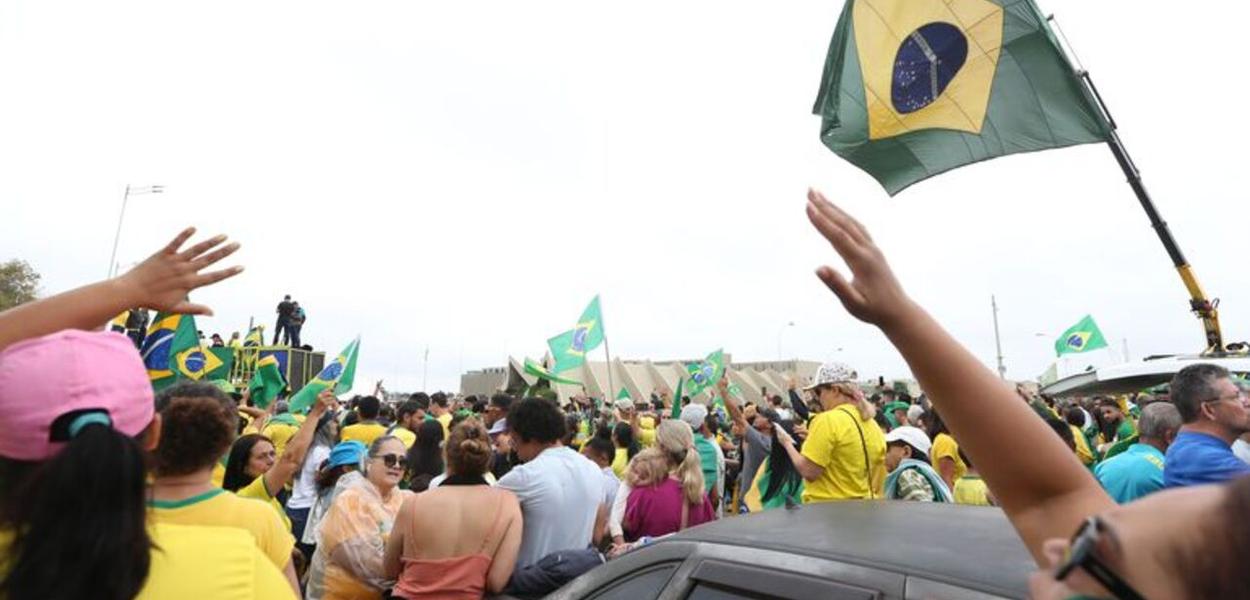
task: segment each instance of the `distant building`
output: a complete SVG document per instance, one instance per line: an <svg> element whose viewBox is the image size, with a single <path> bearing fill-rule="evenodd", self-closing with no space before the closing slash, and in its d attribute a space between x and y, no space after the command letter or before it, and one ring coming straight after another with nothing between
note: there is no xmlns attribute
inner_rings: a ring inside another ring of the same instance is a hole
<svg viewBox="0 0 1250 600"><path fill-rule="evenodd" d="M652 361L617 359L612 360L610 378L608 363L591 361L578 368L560 373L560 377L581 382L582 385L550 384L561 403L578 394L611 399L623 389L635 400L649 400L652 393L674 392L680 378L686 375L684 365L698 362L702 359ZM810 380L820 365L818 361L797 360L733 363L731 355L725 354L729 382L738 387L742 397L751 402L762 402L764 393L787 397L788 383L792 377L800 386ZM525 372L523 361L509 356L507 367L494 367L466 372L461 377L461 394L488 395L504 389L518 392L539 382L538 378ZM709 396L705 392L694 399L707 402Z"/></svg>

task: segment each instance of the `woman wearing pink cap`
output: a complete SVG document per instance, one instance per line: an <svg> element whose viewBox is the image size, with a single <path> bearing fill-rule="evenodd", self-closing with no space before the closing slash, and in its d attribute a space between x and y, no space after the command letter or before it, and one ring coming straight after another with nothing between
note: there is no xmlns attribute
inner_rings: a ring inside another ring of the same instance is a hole
<svg viewBox="0 0 1250 600"><path fill-rule="evenodd" d="M5 491L0 499L0 598L76 598L290 598L293 591L243 530L170 525L150 522L146 508L147 453L158 444L161 429L145 367L129 339L116 333L79 331L98 328L117 313L136 306L195 314L207 314L208 308L188 303L188 292L239 273L239 267L203 274L199 272L237 250L238 244L221 245L225 238L220 236L179 251L195 230L187 229L163 249L124 275L0 313L0 486Z"/></svg>

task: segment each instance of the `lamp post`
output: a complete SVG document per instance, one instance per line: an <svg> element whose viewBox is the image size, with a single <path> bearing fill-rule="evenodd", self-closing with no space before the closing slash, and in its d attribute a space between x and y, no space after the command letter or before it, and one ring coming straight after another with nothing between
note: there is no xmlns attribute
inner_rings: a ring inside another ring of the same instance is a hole
<svg viewBox="0 0 1250 600"><path fill-rule="evenodd" d="M777 348L778 360L779 362L783 360L782 345L782 341L783 335L787 328L796 326L794 321L789 321L780 327L777 338Z"/></svg>
<svg viewBox="0 0 1250 600"><path fill-rule="evenodd" d="M129 195L154 194L159 194L164 192L164 185L152 185L140 187L134 187L127 183L124 194L115 235L108 271L108 277L111 278L116 274L116 256L126 209Z"/></svg>

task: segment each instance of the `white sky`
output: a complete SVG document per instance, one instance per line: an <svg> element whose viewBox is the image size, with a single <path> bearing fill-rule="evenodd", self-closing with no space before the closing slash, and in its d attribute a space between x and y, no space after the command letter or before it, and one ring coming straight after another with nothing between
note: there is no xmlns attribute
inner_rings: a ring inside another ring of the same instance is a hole
<svg viewBox="0 0 1250 600"><path fill-rule="evenodd" d="M274 304L290 292L310 313L304 340L333 355L357 333L363 335L358 390L383 377L391 390L420 388L423 350L429 345L429 388L456 388L462 370L502 364L506 354L542 356L547 338L568 328L594 293L602 293L606 327L613 354L629 358L695 357L722 346L738 360L774 360L780 340L785 357L845 360L866 375L907 376L906 366L879 333L847 316L811 270L836 258L803 217L804 190L812 184L843 204L869 226L911 293L989 365L995 360L989 296L997 293L1008 376L1032 379L1050 363L1054 336L1092 312L1117 351L1126 337L1133 355L1201 350L1201 326L1187 311L1186 294L1107 148L1093 146L999 159L920 183L892 200L867 176L823 148L810 110L840 1L532 2L83 2L2 0L0 4L0 188L0 259L25 258L44 276L43 292L54 293L104 276L124 185L164 184L167 194L132 197L118 256L123 265L140 259L188 223L241 240L245 274L193 297L214 307L218 317L200 322L206 333L243 330L252 315L272 326ZM1042 0L1042 10L1055 13L1105 96L1154 197L1211 296L1222 297L1226 340L1250 338L1250 281L1240 275L1246 224L1241 74L1247 6L1225 2L1203 11L1123 0Z"/></svg>

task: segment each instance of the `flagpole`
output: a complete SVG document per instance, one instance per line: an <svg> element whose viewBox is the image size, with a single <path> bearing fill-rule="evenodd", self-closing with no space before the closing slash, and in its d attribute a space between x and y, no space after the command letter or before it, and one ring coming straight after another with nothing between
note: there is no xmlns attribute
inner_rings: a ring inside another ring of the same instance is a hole
<svg viewBox="0 0 1250 600"><path fill-rule="evenodd" d="M1005 379L1005 374L1006 370L1003 361L998 320L997 318L998 310L995 297L993 294L991 298L993 319L997 357L997 369L1001 379Z"/></svg>
<svg viewBox="0 0 1250 600"><path fill-rule="evenodd" d="M422 390L427 392L428 388L428 368L429 346L427 345L425 349L423 363L423 381Z"/></svg>
<svg viewBox="0 0 1250 600"><path fill-rule="evenodd" d="M1074 73L1081 82L1084 90L1095 102L1106 121L1108 132L1108 145L1127 179L1190 296L1190 309L1202 322L1206 340L1204 355L1225 355L1218 315L1218 300L1209 299L1201 287L1191 266L1185 258L1169 228L1160 215L1143 183L1140 173L1118 135L1116 122L1098 91L1088 71L1083 68L1074 68ZM1055 17L1051 15L1045 20L1053 22Z"/></svg>
<svg viewBox="0 0 1250 600"><path fill-rule="evenodd" d="M610 397L615 399L616 390L613 382L612 371L612 366L607 337L605 333L603 344L605 351L605 355L607 362L607 371L609 390L607 394L605 394L605 400Z"/></svg>

